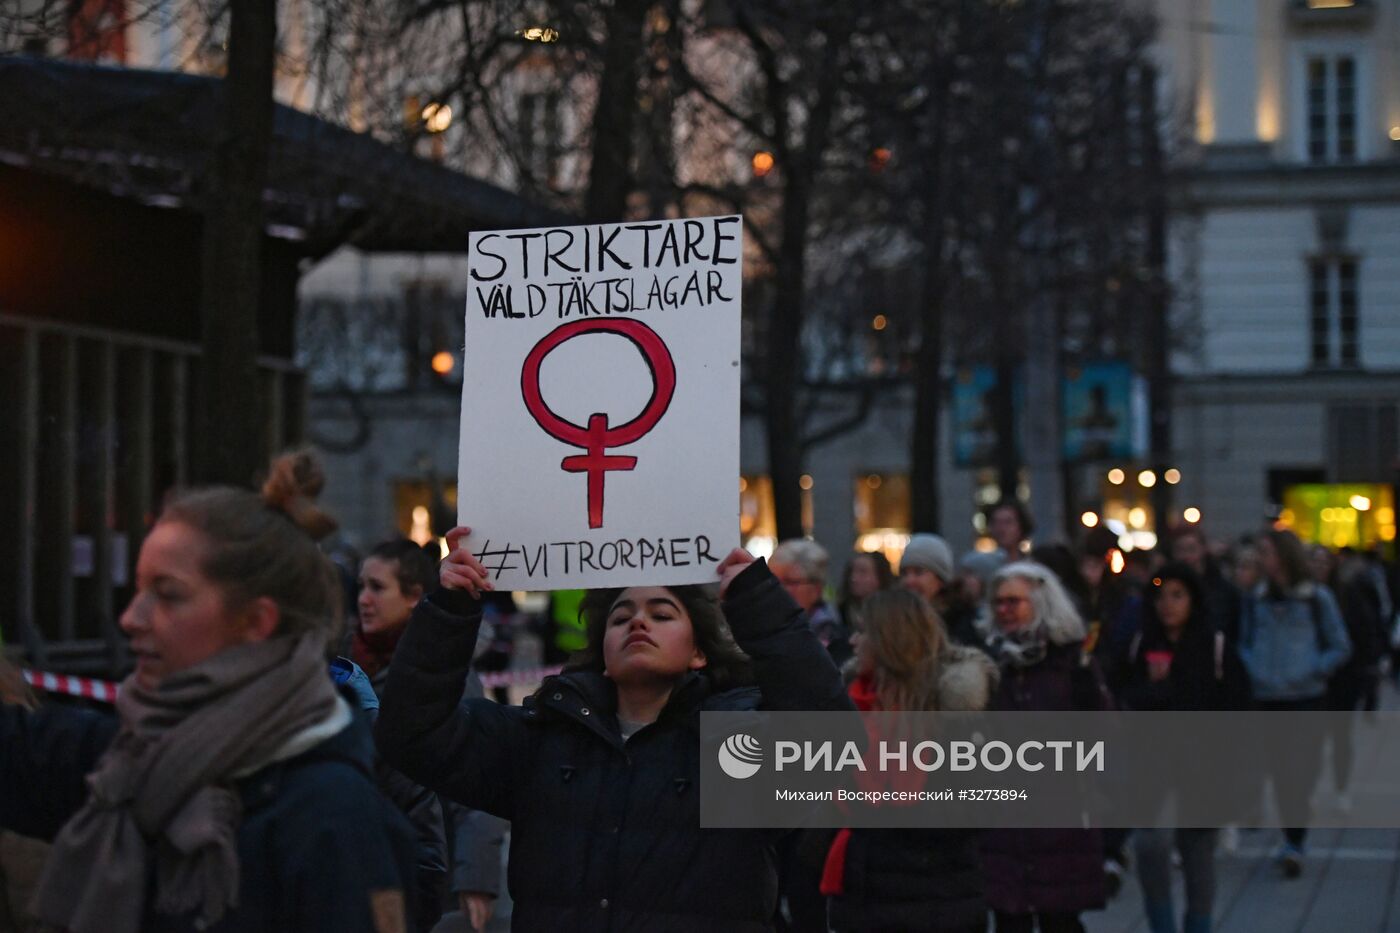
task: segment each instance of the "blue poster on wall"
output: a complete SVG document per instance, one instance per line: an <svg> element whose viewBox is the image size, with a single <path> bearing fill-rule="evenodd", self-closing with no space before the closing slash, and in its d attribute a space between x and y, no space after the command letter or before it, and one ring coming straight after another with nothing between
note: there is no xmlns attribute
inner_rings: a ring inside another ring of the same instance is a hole
<svg viewBox="0 0 1400 933"><path fill-rule="evenodd" d="M980 365L960 368L955 375L952 388L953 442L955 464L961 468L995 465L997 445L994 398L997 382L997 372L994 366ZM1019 444L1024 397L1024 385L1018 370L1012 386L1015 433Z"/></svg>
<svg viewBox="0 0 1400 933"><path fill-rule="evenodd" d="M1068 369L1063 386L1063 455L1067 461L1074 462L1133 458L1136 453L1134 422L1134 375L1130 365L1119 360L1084 364Z"/></svg>

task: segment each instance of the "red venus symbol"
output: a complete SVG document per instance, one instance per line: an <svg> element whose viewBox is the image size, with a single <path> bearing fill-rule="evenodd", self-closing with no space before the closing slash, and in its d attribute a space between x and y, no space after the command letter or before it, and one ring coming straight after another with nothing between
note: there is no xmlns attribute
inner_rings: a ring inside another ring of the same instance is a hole
<svg viewBox="0 0 1400 933"><path fill-rule="evenodd" d="M521 378L523 398L527 409L546 433L572 446L584 448L585 454L566 457L560 463L564 472L586 472L589 528L600 528L603 523L605 473L611 471L632 471L638 460L632 456L605 455L607 449L634 443L648 433L667 411L675 389L676 377L674 361L659 335L641 322L629 319L599 318L575 321L558 327L539 341L525 358ZM640 350L650 369L653 381L653 393L645 408L636 418L615 428L609 428L607 413L592 413L586 428L561 419L544 402L540 389L540 367L545 357L564 342L582 334L598 332L612 333L625 337Z"/></svg>

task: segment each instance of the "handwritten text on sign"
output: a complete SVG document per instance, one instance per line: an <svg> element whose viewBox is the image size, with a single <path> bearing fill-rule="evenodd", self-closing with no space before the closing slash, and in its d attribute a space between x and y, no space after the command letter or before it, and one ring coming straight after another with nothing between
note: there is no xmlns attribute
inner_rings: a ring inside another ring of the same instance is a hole
<svg viewBox="0 0 1400 933"><path fill-rule="evenodd" d="M714 581L716 564L737 541L739 330L742 254L740 217L721 217L473 234L470 239L459 485L459 518L474 529L468 544L491 572L498 588L541 589Z"/></svg>

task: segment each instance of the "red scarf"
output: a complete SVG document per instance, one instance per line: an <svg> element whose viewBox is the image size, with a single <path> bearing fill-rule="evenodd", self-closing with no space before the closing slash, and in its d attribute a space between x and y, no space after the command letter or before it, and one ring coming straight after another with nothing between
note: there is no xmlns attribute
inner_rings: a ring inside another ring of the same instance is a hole
<svg viewBox="0 0 1400 933"><path fill-rule="evenodd" d="M844 893L844 873L847 849L851 834L850 829L841 829L832 842L825 862L820 884L820 893L825 896L840 895ZM848 692L857 710L864 712L876 711L880 708L873 678L869 673L862 673L857 676L848 687Z"/></svg>
<svg viewBox="0 0 1400 933"><path fill-rule="evenodd" d="M357 624L353 633L350 651L351 659L372 678L389 664L398 642L407 626L403 625L387 632L367 633Z"/></svg>

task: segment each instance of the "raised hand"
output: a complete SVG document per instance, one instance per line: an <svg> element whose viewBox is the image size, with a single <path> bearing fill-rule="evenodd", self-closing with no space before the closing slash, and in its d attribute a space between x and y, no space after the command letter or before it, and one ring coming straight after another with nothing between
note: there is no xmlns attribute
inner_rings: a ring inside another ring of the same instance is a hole
<svg viewBox="0 0 1400 933"><path fill-rule="evenodd" d="M757 559L744 548L735 548L721 561L717 568L717 573L720 577L719 593L721 598L725 596L732 580Z"/></svg>
<svg viewBox="0 0 1400 933"><path fill-rule="evenodd" d="M447 532L446 539L450 554L441 562L439 572L441 585L446 589L467 591L474 597L479 598L483 592L495 590L489 578L489 573L471 552L460 542L472 532L469 527L459 526Z"/></svg>

